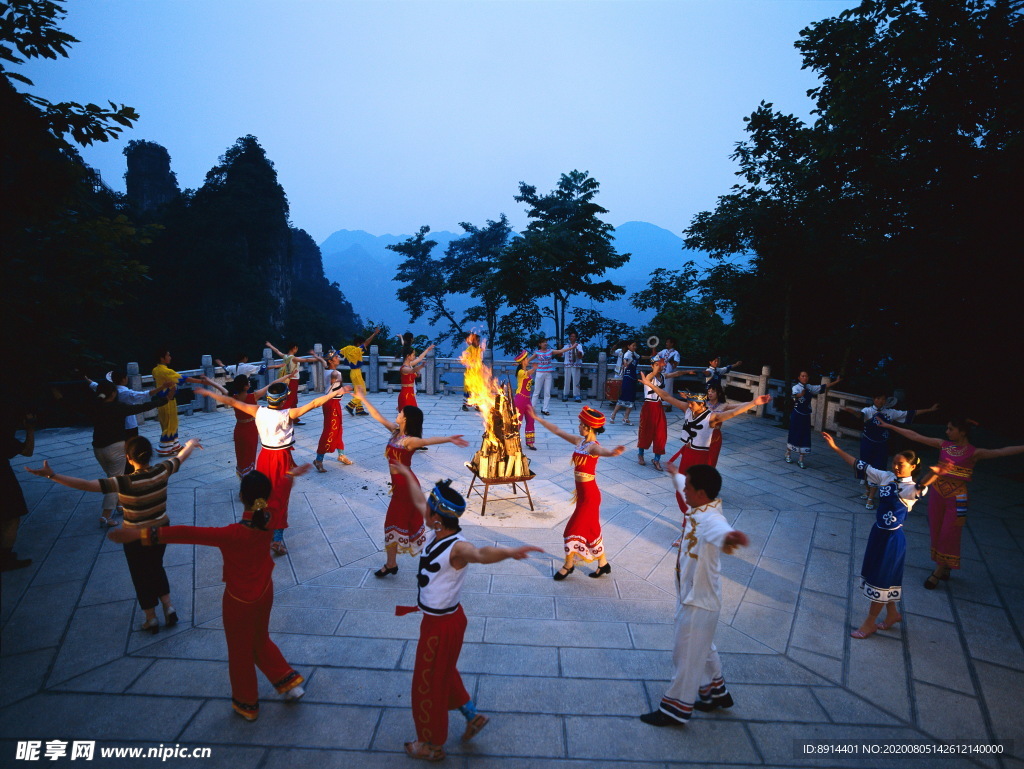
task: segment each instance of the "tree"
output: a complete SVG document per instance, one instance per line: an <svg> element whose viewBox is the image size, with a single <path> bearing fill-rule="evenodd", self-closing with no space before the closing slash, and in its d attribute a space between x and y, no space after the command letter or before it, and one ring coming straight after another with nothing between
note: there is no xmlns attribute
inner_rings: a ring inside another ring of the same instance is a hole
<svg viewBox="0 0 1024 769"><path fill-rule="evenodd" d="M725 345L728 328L716 310L715 291L711 283L699 281L700 270L693 260L685 262L682 270L676 271L658 268L651 273L649 283L643 290L632 295L631 304L639 310L653 310L655 314L642 333L645 337L653 334L664 340L667 335L676 338L676 347L694 355L719 355Z"/></svg>
<svg viewBox="0 0 1024 769"><path fill-rule="evenodd" d="M430 226L422 226L416 234L397 244L390 244L385 247L404 256L405 260L399 266L393 280L405 284L397 293L398 298L406 304L412 322L429 313L428 323L433 326L443 318L448 326L438 335L438 342L448 339L460 341L463 334L462 328L445 300L450 292L448 274L442 261L433 257L432 251L438 242L425 238L430 231Z"/></svg>
<svg viewBox="0 0 1024 769"><path fill-rule="evenodd" d="M483 321L486 327L486 336L494 336L498 333L499 315L508 295L507 286L500 280L498 271L503 253L511 237L511 226L503 213L497 221L489 220L483 229L466 222L459 223L467 235L450 243L440 264L451 293L468 293L480 302L466 311L464 322Z"/></svg>
<svg viewBox="0 0 1024 769"><path fill-rule="evenodd" d="M544 298L551 304L541 307L540 314L554 321L556 338L561 345L564 341L568 303L573 297L581 295L598 301L625 294L625 289L608 280L594 281L607 271L625 264L631 255L616 253L613 243L613 227L599 218L608 211L594 201L599 191L600 184L586 173L574 170L561 176L556 189L545 195L538 195L536 187L521 181L515 201L526 204L530 221L525 232L506 249L500 271L502 281L518 292L510 297L512 304L526 305Z"/></svg>
<svg viewBox="0 0 1024 769"><path fill-rule="evenodd" d="M638 329L616 320L608 318L596 310L587 308L575 307L572 311L573 318L571 326L577 333L581 342L590 343L591 350L599 351L608 349L612 344L625 340L637 339L641 333Z"/></svg>

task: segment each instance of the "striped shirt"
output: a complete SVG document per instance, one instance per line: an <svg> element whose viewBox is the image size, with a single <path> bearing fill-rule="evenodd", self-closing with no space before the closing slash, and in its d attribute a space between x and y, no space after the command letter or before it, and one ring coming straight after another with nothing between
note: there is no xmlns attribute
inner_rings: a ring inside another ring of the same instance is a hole
<svg viewBox="0 0 1024 769"><path fill-rule="evenodd" d="M166 510L167 486L170 475L178 471L182 460L173 457L158 464L135 472L129 475L122 475L99 480L102 493L117 493L124 512L124 528L147 528L167 525L169 521Z"/></svg>
<svg viewBox="0 0 1024 769"><path fill-rule="evenodd" d="M535 359L538 365L538 373L553 373L555 370L555 365L552 359L552 352L550 349L542 351L538 349L535 353Z"/></svg>

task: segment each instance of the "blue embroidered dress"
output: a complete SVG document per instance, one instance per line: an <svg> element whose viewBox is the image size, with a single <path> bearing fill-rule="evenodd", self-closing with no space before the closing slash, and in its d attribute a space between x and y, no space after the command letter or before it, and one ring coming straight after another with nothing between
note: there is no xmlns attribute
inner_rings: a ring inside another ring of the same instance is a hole
<svg viewBox="0 0 1024 769"><path fill-rule="evenodd" d="M880 470L861 461L856 464L857 473L863 473L869 482L879 487L875 524L870 531L861 570L863 593L872 601L884 603L899 601L902 595L902 582L906 551L906 539L903 530L904 521L916 501L927 492L927 488L918 489L912 478L898 478L891 472Z"/></svg>
<svg viewBox="0 0 1024 769"><path fill-rule="evenodd" d="M804 384L797 382L792 389L792 395L794 403L790 418L790 426L787 447L788 451L803 454L810 452L811 440L811 424L812 400L825 389L823 385L816 385Z"/></svg>

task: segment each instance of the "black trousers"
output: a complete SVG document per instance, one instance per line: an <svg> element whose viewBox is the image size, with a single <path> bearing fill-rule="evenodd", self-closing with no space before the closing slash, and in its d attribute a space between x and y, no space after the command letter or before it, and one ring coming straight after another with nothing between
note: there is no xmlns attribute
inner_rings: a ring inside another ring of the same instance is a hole
<svg viewBox="0 0 1024 769"><path fill-rule="evenodd" d="M139 604L143 610L155 608L160 597L169 593L169 582L163 566L163 558L166 544L144 546L139 540L122 544Z"/></svg>

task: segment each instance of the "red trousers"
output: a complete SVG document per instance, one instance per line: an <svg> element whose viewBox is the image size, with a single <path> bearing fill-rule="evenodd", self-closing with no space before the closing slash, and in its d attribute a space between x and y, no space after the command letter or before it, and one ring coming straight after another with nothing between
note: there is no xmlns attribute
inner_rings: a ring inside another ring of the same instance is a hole
<svg viewBox="0 0 1024 769"><path fill-rule="evenodd" d="M442 616L423 614L413 676L412 691L412 709L418 740L436 745L444 745L448 735L448 711L462 707L471 699L463 684L456 666L463 642L467 620L461 605L454 613Z"/></svg>
<svg viewBox="0 0 1024 769"><path fill-rule="evenodd" d="M298 407L298 395L299 379L289 379L288 383L289 393L286 403L285 408L290 409Z"/></svg>
<svg viewBox="0 0 1024 769"><path fill-rule="evenodd" d="M344 450L342 414L341 405L339 399L333 399L326 402L322 407L324 422L323 429L318 446L317 454L324 455L331 453L336 450Z"/></svg>
<svg viewBox="0 0 1024 769"><path fill-rule="evenodd" d="M292 457L292 449L273 450L263 447L257 457L256 470L266 475L270 479L272 486L272 492L267 504L270 512L269 529L283 529L288 527L288 507L293 478L289 473L296 466Z"/></svg>
<svg viewBox="0 0 1024 769"><path fill-rule="evenodd" d="M530 395L526 394L516 394L514 397L514 403L519 413L521 422L525 427L525 441L527 446L531 447L535 445L535 424L534 419L530 412L529 407L531 403Z"/></svg>
<svg viewBox="0 0 1024 769"><path fill-rule="evenodd" d="M259 445L259 437L254 418L247 418L246 420L237 422L233 432L236 460L236 467L238 475L243 476L254 469Z"/></svg>
<svg viewBox="0 0 1024 769"><path fill-rule="evenodd" d="M276 645L270 638L268 629L273 600L273 583L269 582L261 597L254 602L245 602L237 599L225 590L222 603L223 618L229 658L229 674L231 683L233 707L241 713L251 715L258 714L258 688L256 672L257 667L271 682L279 693L283 693L303 683L304 679L289 665Z"/></svg>
<svg viewBox="0 0 1024 769"><path fill-rule="evenodd" d="M667 424L662 403L658 401L645 401L641 410L638 434L638 449L647 449L653 446L653 453L658 456L664 455L667 438Z"/></svg>

